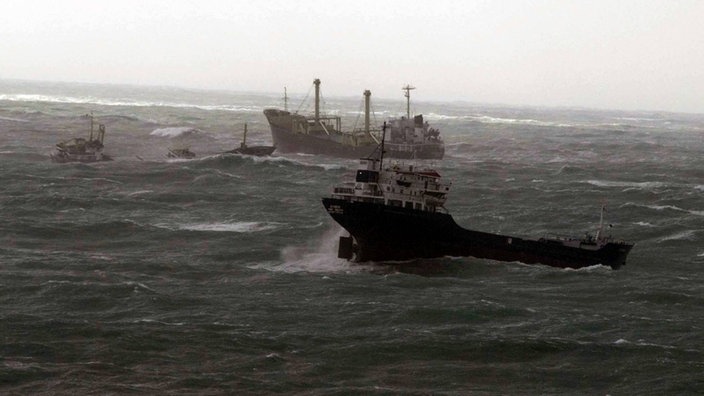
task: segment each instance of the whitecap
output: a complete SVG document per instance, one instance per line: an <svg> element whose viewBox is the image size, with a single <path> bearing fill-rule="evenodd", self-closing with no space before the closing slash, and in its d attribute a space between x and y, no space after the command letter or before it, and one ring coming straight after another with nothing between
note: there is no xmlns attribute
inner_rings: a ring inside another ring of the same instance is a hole
<svg viewBox="0 0 704 396"><path fill-rule="evenodd" d="M236 222L234 223L213 223L191 224L183 224L178 226L179 230L196 231L221 232L251 233L260 232L279 228L284 224L273 222Z"/></svg>
<svg viewBox="0 0 704 396"><path fill-rule="evenodd" d="M307 246L288 246L282 249L281 254L284 263L266 265L262 264L254 268L261 268L277 272L292 273L300 272L323 273L348 272L353 269L353 265L348 261L337 257L337 247L339 237L345 233L344 229L334 226L328 230L319 238L308 243ZM361 268L361 265L355 268Z"/></svg>
<svg viewBox="0 0 704 396"><path fill-rule="evenodd" d="M215 169L214 172L215 174L229 178L237 179L241 179L243 178L242 176L233 174Z"/></svg>
<svg viewBox="0 0 704 396"><path fill-rule="evenodd" d="M613 269L609 266L600 264L596 264L594 265L588 266L575 269L573 268L565 268L566 271L587 272L603 271L605 270L611 273Z"/></svg>
<svg viewBox="0 0 704 396"><path fill-rule="evenodd" d="M312 163L306 160L300 160L292 157L276 156L259 157L253 156L252 159L256 162L266 162L270 163L277 162L284 162L300 166L321 168L326 171L335 170L341 170L350 169L348 165L353 166L351 164L358 161L356 160L353 161L349 160L338 160L338 162L332 163ZM308 154L296 153L295 157L317 157L313 154Z"/></svg>
<svg viewBox="0 0 704 396"><path fill-rule="evenodd" d="M21 122L25 123L30 121L22 119L17 118L7 117L0 116L0 120L17 122Z"/></svg>
<svg viewBox="0 0 704 396"><path fill-rule="evenodd" d="M677 206L671 205L637 205L635 206L640 206L658 211L662 211L667 209L691 214L698 216L704 216L704 211L692 210L684 209Z"/></svg>
<svg viewBox="0 0 704 396"><path fill-rule="evenodd" d="M157 292L155 290L150 288L144 284L140 282L134 281L127 281L121 284L123 284L132 287L134 287L134 291L138 291L140 289L146 290L155 293Z"/></svg>
<svg viewBox="0 0 704 396"><path fill-rule="evenodd" d="M140 190L128 194L129 197L133 197L134 196L146 194L152 193L155 191L151 190Z"/></svg>
<svg viewBox="0 0 704 396"><path fill-rule="evenodd" d="M334 170L340 170L347 169L344 165L338 164L319 164L317 165L327 171Z"/></svg>
<svg viewBox="0 0 704 396"><path fill-rule="evenodd" d="M595 180L588 180L584 182L599 187L608 187L631 188L642 188L640 189L663 187L667 185L663 182L637 182L617 181Z"/></svg>
<svg viewBox="0 0 704 396"><path fill-rule="evenodd" d="M515 118L494 117L486 115L449 116L430 113L427 117L429 119L465 119L487 124L498 124L521 125L548 126L546 127L573 127L574 125L548 121L544 121L527 118L523 119Z"/></svg>
<svg viewBox="0 0 704 396"><path fill-rule="evenodd" d="M160 324L168 326L182 326L186 324L183 322L170 322L160 321L152 319L138 319L133 321L133 323L147 323L151 324L152 323Z"/></svg>
<svg viewBox="0 0 704 396"><path fill-rule="evenodd" d="M80 97L31 94L0 94L0 100L19 102L37 102L56 103L79 104L95 104L105 106L122 106L145 107L162 107L185 108L192 108L211 111L224 111L250 113L260 113L264 108L256 106L218 105L185 103L158 101L144 101L128 99L108 98L100 98L89 96Z"/></svg>
<svg viewBox="0 0 704 396"><path fill-rule="evenodd" d="M640 206L658 211L662 211L666 209L668 209L678 211L684 211L683 209L673 205L637 205L635 206Z"/></svg>
<svg viewBox="0 0 704 396"><path fill-rule="evenodd" d="M95 260L112 261L114 260L114 258L103 254L94 254L89 256L90 258Z"/></svg>
<svg viewBox="0 0 704 396"><path fill-rule="evenodd" d="M690 240L694 238L696 230L687 230L681 232L666 236L662 237L658 239L658 242L674 241L681 240Z"/></svg>
<svg viewBox="0 0 704 396"><path fill-rule="evenodd" d="M159 128L152 131L150 135L154 136L167 137L175 137L184 135L197 133L201 132L199 129L190 127L168 127L164 128Z"/></svg>
<svg viewBox="0 0 704 396"><path fill-rule="evenodd" d="M311 251L293 246L285 247L281 252L284 262L269 268L272 271L288 273L306 272L317 273L323 273L346 272L352 269L351 264L348 260L337 258L337 246L330 246L329 251L321 252Z"/></svg>

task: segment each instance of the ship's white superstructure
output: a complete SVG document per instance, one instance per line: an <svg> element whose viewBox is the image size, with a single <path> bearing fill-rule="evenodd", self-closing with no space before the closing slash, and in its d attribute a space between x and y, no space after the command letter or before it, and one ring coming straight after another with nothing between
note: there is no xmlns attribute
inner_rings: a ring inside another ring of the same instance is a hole
<svg viewBox="0 0 704 396"><path fill-rule="evenodd" d="M389 206L394 206L423 211L434 212L438 210L442 210L452 183L441 181L441 175L434 169L418 168L413 165L393 164L380 172L383 161L375 159L362 159L354 181L349 181L334 187L332 197L350 201L380 203Z"/></svg>

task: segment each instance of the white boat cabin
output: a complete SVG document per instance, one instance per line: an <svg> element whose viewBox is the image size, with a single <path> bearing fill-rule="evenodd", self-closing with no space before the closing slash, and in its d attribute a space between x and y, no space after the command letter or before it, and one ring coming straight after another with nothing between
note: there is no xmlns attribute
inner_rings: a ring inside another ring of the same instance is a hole
<svg viewBox="0 0 704 396"><path fill-rule="evenodd" d="M442 183L440 174L431 169L417 169L412 165L404 165L394 164L379 172L380 161L372 159L364 159L360 161L361 166L356 173L355 181L349 181L334 187L332 197L349 201L374 203L422 211L433 212L444 210L443 206L452 183Z"/></svg>

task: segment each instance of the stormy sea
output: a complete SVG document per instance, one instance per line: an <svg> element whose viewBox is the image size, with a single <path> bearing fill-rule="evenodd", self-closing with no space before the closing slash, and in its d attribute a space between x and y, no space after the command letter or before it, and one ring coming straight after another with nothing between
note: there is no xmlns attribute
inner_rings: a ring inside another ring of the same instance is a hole
<svg viewBox="0 0 704 396"><path fill-rule="evenodd" d="M581 236L598 228L601 205L607 205L605 220L613 237L635 243L626 265L617 271L600 265L577 270L458 257L397 263L353 263L337 258L337 240L346 233L325 212L320 199L330 194L333 185L352 176L359 161L315 155L277 153L265 158L222 153L240 145L246 122L250 145L272 145L263 109L284 107L284 95L168 88L33 82L2 80L0 88L0 394L477 394L686 395L704 392L704 114L525 107L422 101L422 89L414 92L410 108L439 130L446 145L445 159L419 164L437 169L453 185L445 207L462 227L534 239L548 235ZM90 115L106 128L105 151L114 161L94 163L53 163L49 157L58 142L90 135ZM359 95L324 97L323 111L341 116L345 130L360 125L362 90L374 87L360 87ZM398 99L371 99L375 125L406 112L400 88ZM188 148L197 155L191 160L166 158L169 148ZM307 113L303 94L289 97L288 109Z"/></svg>

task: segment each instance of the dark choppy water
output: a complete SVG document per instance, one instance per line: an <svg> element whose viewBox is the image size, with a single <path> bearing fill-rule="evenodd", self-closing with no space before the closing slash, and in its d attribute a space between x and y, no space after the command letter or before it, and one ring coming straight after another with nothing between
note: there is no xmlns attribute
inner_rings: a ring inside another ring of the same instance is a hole
<svg viewBox="0 0 704 396"><path fill-rule="evenodd" d="M271 144L262 108L279 105L279 97L170 89L0 82L0 392L33 394L110 393L500 394L702 394L704 386L704 115L497 107L416 102L417 110L444 133L448 155L435 166L455 184L447 206L462 226L530 237L547 233L580 234L597 226L599 205L606 199L614 234L637 243L624 269L615 271L599 266L578 271L465 258L448 258L414 263L414 271L350 264L336 258L336 238L342 233L319 204L331 185L354 170L356 162L317 156L286 155L266 159L217 155L239 144L243 122L248 122L252 144ZM106 151L117 160L98 164L53 164L47 156L57 141L86 134L87 120L79 116L91 111L107 126ZM358 100L328 98L326 108L342 115L349 126L358 120ZM166 147L188 146L200 156L194 160L165 160ZM403 112L403 99L374 103L379 119Z"/></svg>

